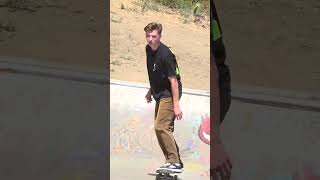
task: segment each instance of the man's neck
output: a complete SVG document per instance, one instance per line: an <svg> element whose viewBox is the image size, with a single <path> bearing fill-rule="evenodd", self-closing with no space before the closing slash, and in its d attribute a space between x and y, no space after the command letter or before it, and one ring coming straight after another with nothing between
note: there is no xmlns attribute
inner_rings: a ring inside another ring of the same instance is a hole
<svg viewBox="0 0 320 180"><path fill-rule="evenodd" d="M158 49L161 43L161 42L157 45L155 45L157 46L153 48L151 47L152 50L155 51Z"/></svg>

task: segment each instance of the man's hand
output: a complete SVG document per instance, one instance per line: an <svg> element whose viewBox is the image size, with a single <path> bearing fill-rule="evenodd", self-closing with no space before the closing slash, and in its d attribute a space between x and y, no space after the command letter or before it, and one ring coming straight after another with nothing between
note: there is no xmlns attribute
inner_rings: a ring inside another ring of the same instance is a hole
<svg viewBox="0 0 320 180"><path fill-rule="evenodd" d="M183 114L179 106L178 105L174 105L174 113L177 120L181 120L183 115Z"/></svg>
<svg viewBox="0 0 320 180"><path fill-rule="evenodd" d="M173 77L168 77L169 80L171 84L172 96L173 102L174 108L173 106L174 114L177 120L181 120L182 119L182 115L183 115L179 105L179 89L178 89L179 87L178 82L175 76L171 76Z"/></svg>
<svg viewBox="0 0 320 180"><path fill-rule="evenodd" d="M219 142L219 143L213 145L213 153L211 154L213 159L211 169L212 167L210 174L211 177L210 180L230 180L231 174L232 164L229 157L224 148L224 146L223 144Z"/></svg>
<svg viewBox="0 0 320 180"><path fill-rule="evenodd" d="M152 99L151 94L151 90L150 88L145 97L145 98L147 102L147 103L151 103Z"/></svg>

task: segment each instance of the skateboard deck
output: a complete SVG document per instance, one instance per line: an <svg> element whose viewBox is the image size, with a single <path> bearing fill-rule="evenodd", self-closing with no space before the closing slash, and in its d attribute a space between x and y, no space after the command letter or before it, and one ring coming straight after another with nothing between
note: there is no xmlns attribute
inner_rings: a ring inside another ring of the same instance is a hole
<svg viewBox="0 0 320 180"><path fill-rule="evenodd" d="M156 173L156 180L178 180L178 174L179 174L181 173L177 173L170 170L157 170Z"/></svg>

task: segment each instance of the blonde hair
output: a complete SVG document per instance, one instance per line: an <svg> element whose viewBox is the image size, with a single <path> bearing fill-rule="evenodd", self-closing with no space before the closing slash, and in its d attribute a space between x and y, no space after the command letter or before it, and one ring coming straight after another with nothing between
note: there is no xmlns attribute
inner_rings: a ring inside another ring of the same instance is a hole
<svg viewBox="0 0 320 180"><path fill-rule="evenodd" d="M162 31L162 25L160 23L152 22L148 24L144 29L144 31L147 32L145 33L150 32L154 30L157 30L160 35Z"/></svg>

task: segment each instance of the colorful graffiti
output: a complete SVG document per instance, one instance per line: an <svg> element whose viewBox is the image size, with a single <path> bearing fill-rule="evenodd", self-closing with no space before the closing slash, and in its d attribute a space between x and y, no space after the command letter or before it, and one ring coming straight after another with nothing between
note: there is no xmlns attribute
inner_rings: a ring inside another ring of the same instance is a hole
<svg viewBox="0 0 320 180"><path fill-rule="evenodd" d="M202 122L199 128L198 134L200 139L205 143L209 145L210 145L210 117L209 117L206 115L202 117Z"/></svg>
<svg viewBox="0 0 320 180"><path fill-rule="evenodd" d="M112 157L125 156L128 154L134 154L134 157L145 157L152 158L154 157L163 158L163 156L154 132L154 102L150 104L146 104L144 97L147 91L146 88L121 85L111 85L111 113L110 124L111 130L110 149ZM184 115L183 120L175 120L175 126L174 135L180 150L181 157L190 172L196 173L202 176L208 177L208 173L204 173L209 169L209 160L210 150L208 144L210 143L209 132L210 122L209 101L209 96L198 96L194 93L190 94L185 93L180 100L180 104ZM192 105L197 103L197 106Z"/></svg>
<svg viewBox="0 0 320 180"><path fill-rule="evenodd" d="M156 145L156 141L157 141L153 135L154 131L153 130L153 125L143 124L141 118L137 117L131 117L126 120L124 124L113 125L112 129L111 136L114 141L112 145L112 152L134 152L151 154L154 150Z"/></svg>
<svg viewBox="0 0 320 180"><path fill-rule="evenodd" d="M127 118L123 117L125 119L123 124L118 123L113 125L111 133L111 136L113 140L113 147L112 151L116 152L118 151L135 152L139 152L149 154L153 154L159 147L154 131L153 121L143 121L141 116L135 116ZM196 149L202 144L210 144L210 126L210 117L207 115L201 115L201 117L194 117L192 121L192 130L190 133L191 138L189 139L184 138L185 134L179 133L181 132L175 134L176 139L180 140L180 142L184 142L181 149L182 156L189 154L194 158L198 158L201 153ZM207 148L206 146L202 148ZM201 118L201 122L199 120Z"/></svg>

